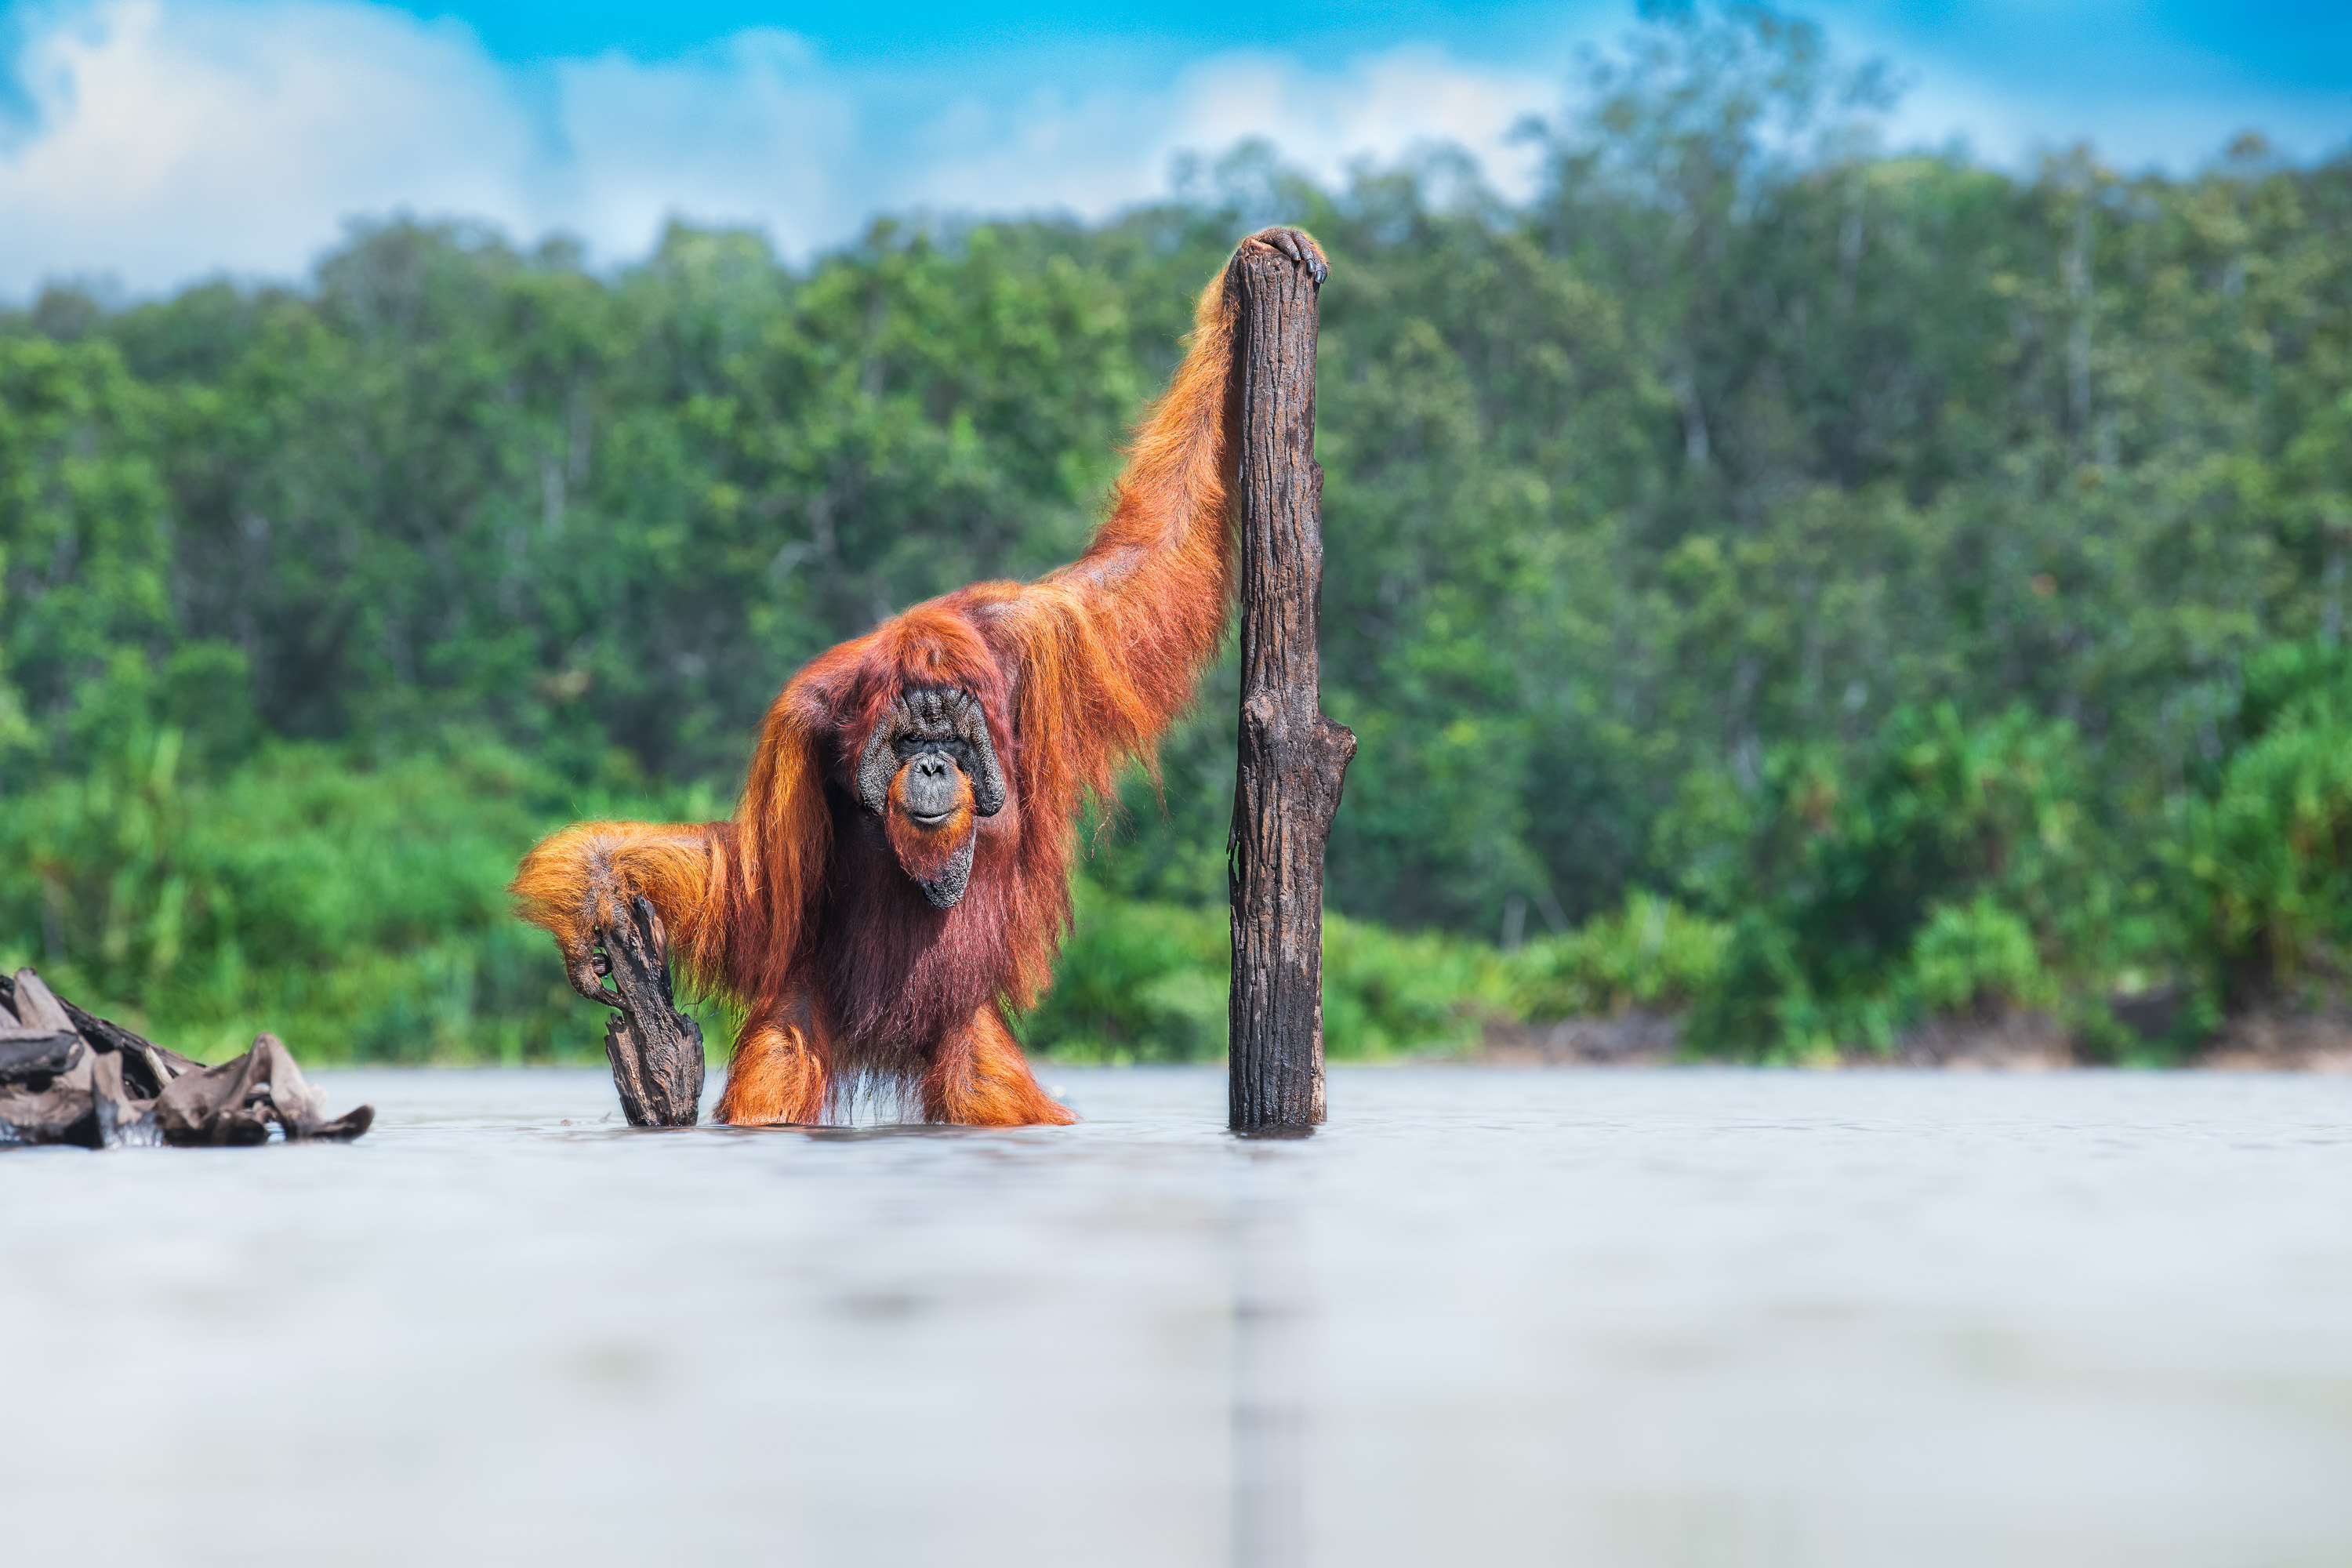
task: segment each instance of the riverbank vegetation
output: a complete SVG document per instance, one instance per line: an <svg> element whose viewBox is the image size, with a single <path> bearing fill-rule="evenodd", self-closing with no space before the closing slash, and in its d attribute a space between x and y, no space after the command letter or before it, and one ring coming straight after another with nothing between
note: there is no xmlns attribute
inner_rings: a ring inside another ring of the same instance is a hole
<svg viewBox="0 0 2352 1568"><path fill-rule="evenodd" d="M589 814L723 816L764 704L802 660L896 608L980 576L1034 574L1079 548L1117 466L1119 433L1173 363L1192 296L1242 231L1301 221L1328 247L1318 440L1326 470L1325 703L1362 738L1331 846L1327 1025L1339 1054L1466 1048L1484 1023L1638 1008L1681 1015L1685 1050L1743 1060L1883 1051L1930 1019L2046 1012L2094 1058L2175 1060L2250 1010L2338 1009L2352 938L2352 662L2343 627L2352 526L2352 160L2294 165L2248 135L2194 175L2126 174L2080 148L2022 174L1879 143L1883 79L1840 65L1812 28L1745 10L1654 16L1536 129L1549 171L1532 200L1507 205L1444 153L1318 189L1251 148L1186 174L1182 197L1099 223L883 221L857 246L793 265L750 234L676 226L641 264L592 271L572 246L404 218L359 225L299 288L215 282L128 304L61 285L0 322L0 956L190 1048L231 1051L269 1025L310 1059L536 1059L595 1052L597 1020L499 890L536 834ZM1223 668L1148 778L1106 816L1055 994L1025 1026L1033 1045L1086 1059L1174 1059L1222 1050L1234 685Z"/></svg>

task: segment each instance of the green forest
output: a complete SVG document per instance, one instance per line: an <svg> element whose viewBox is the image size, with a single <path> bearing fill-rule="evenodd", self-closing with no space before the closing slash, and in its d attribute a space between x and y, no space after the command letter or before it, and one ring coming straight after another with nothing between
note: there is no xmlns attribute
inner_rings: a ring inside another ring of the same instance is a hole
<svg viewBox="0 0 2352 1568"><path fill-rule="evenodd" d="M502 884L534 837L577 817L726 816L764 707L803 660L906 605L977 578L1036 574L1081 548L1118 469L1122 436L1176 362L1192 297L1244 232L1296 221L1327 247L1318 449L1325 468L1324 704L1362 741L1330 845L1326 1020L1336 1056L1461 1052L1490 1025L1647 1010L1678 1016L1686 1055L1763 1062L1883 1053L1933 1019L2047 1014L2092 1061L2183 1061L2244 1016L2340 1010L2352 946L2352 658L2343 625L2352 527L2352 157L2296 164L2248 132L2194 175L2121 173L2079 147L2022 173L1885 142L1895 87L1803 22L1742 8L1654 14L1562 87L1535 196L1506 203L1443 151L1324 189L1254 146L1180 171L1179 198L1101 221L898 218L835 254L782 260L758 234L675 226L642 262L591 268L576 245L404 216L358 224L302 284L212 282L142 301L60 284L0 316L0 960L184 1049L220 1055L274 1027L307 1059L527 1061L598 1057L603 1011L571 995L547 939L510 918ZM1148 776L1102 807L1055 992L1022 1026L1033 1047L1075 1060L1196 1060L1223 1052L1235 689L1228 660Z"/></svg>

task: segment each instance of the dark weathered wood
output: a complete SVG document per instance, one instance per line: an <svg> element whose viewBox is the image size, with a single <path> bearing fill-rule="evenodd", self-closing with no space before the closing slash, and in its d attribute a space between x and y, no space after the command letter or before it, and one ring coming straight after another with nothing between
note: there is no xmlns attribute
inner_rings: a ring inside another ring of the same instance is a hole
<svg viewBox="0 0 2352 1568"><path fill-rule="evenodd" d="M142 1098L153 1099L174 1078L201 1065L194 1059L157 1046L125 1027L89 1013L66 999L55 998L74 1028L96 1051L121 1053L126 1086L131 1093ZM0 1003L13 1010L17 1001L15 977L0 973Z"/></svg>
<svg viewBox="0 0 2352 1568"><path fill-rule="evenodd" d="M8 1000L11 1012L25 1028L47 1032L72 1032L74 1026L64 1007L34 970L28 967L16 971Z"/></svg>
<svg viewBox="0 0 2352 1568"><path fill-rule="evenodd" d="M372 1123L373 1108L364 1105L339 1119L327 1120L323 1093L309 1085L289 1051L273 1034L262 1033L245 1055L212 1068L199 1068L175 1078L152 1105L152 1125L163 1142L180 1146L234 1146L257 1144L268 1140L269 1121L278 1122L288 1141L349 1141L364 1133Z"/></svg>
<svg viewBox="0 0 2352 1568"><path fill-rule="evenodd" d="M35 972L26 967L7 977L0 994L7 1008L0 1026L0 1144L73 1144L93 1148L102 1146L103 1133L94 1103L92 1053L72 1027L63 1008Z"/></svg>
<svg viewBox="0 0 2352 1568"><path fill-rule="evenodd" d="M36 1078L50 1077L67 1070L83 1047L80 1037L71 1030L60 1031L0 1027L0 1082L16 1082Z"/></svg>
<svg viewBox="0 0 2352 1568"><path fill-rule="evenodd" d="M1230 1121L1235 1131L1264 1133L1308 1130L1325 1118L1320 973L1324 852L1356 738L1319 711L1318 639L1322 553L1319 510L1322 473L1314 458L1317 295L1325 268L1314 243L1294 231L1269 231L1237 252L1226 279L1238 301L1235 373L1238 379L1241 669L1239 761L1229 858L1234 965L1230 1006Z"/></svg>
<svg viewBox="0 0 2352 1568"><path fill-rule="evenodd" d="M279 1123L288 1141L348 1141L362 1135L373 1122L368 1105L329 1121L322 1093L309 1085L290 1053L273 1035L260 1035L250 1052L212 1068L160 1047L54 996L30 968L0 976L0 1018L20 1020L14 1029L0 1026L0 1145L59 1143L104 1148L168 1143L204 1146L254 1144L267 1140L271 1121ZM44 1039L67 1041L66 1048L33 1047Z"/></svg>
<svg viewBox="0 0 2352 1568"><path fill-rule="evenodd" d="M645 1127L685 1127L697 1123L704 1076L703 1041L698 1023L676 1008L666 959L666 943L658 917L646 900L638 897L619 926L598 933L607 971L614 983L618 1008L606 1031L607 1052L624 1112L631 1125Z"/></svg>
<svg viewBox="0 0 2352 1568"><path fill-rule="evenodd" d="M72 1144L94 1149L103 1145L103 1133L94 1102L92 1054L84 1049L68 1070L49 1078L38 1078L17 1083L0 1084L0 1145Z"/></svg>

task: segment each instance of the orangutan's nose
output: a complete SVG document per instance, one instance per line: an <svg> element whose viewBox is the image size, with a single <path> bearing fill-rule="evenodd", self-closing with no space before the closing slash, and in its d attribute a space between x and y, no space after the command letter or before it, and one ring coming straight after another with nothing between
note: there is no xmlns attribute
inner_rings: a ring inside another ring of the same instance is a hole
<svg viewBox="0 0 2352 1568"><path fill-rule="evenodd" d="M953 812L962 795L958 767L952 756L938 752L923 752L909 757L906 763L901 804L914 821L926 827L937 825Z"/></svg>

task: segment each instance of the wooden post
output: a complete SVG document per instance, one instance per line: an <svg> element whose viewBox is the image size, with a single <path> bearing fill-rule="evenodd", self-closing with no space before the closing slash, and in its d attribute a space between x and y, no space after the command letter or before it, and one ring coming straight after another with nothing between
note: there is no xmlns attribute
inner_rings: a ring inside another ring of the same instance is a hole
<svg viewBox="0 0 2352 1568"><path fill-rule="evenodd" d="M1322 474L1313 456L1318 290L1326 268L1312 242L1295 231L1271 230L1235 254L1226 283L1237 291L1235 375L1239 378L1239 501L1241 511L1241 683L1238 771L1228 858L1232 906L1233 974L1230 1000L1230 1125L1244 1132L1302 1131L1325 1120L1320 971L1323 866L1326 843L1357 741L1319 710L1318 638L1322 553L1319 512Z"/></svg>

